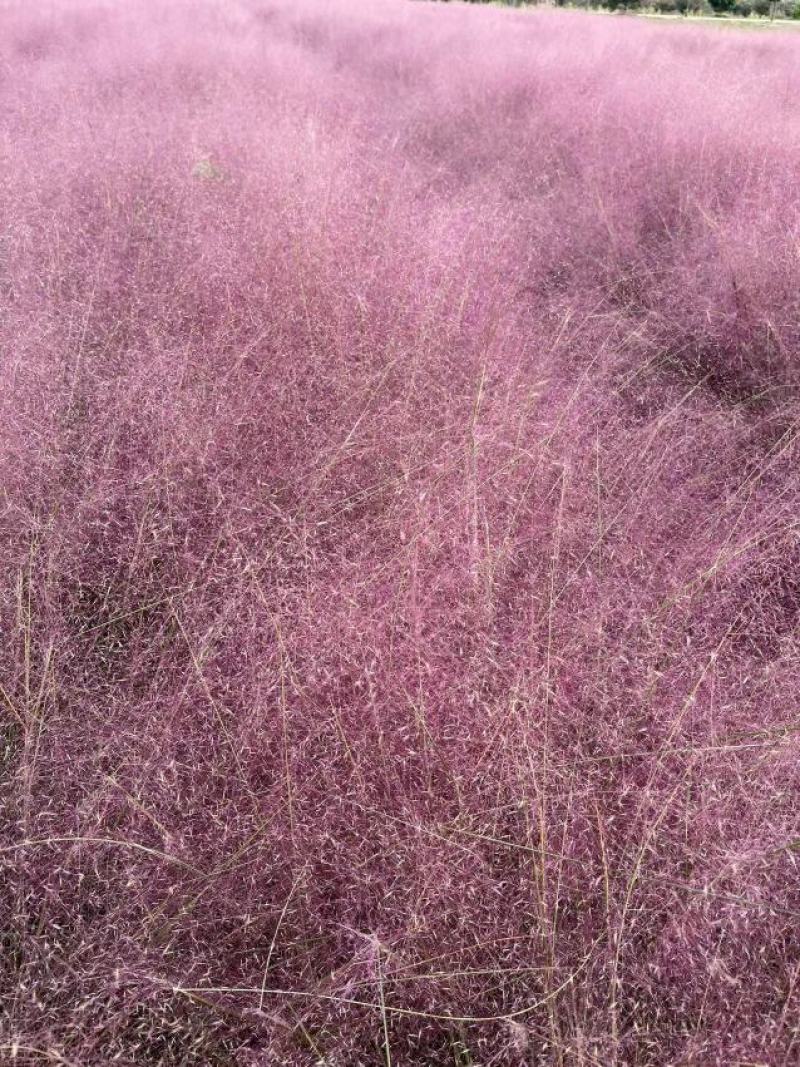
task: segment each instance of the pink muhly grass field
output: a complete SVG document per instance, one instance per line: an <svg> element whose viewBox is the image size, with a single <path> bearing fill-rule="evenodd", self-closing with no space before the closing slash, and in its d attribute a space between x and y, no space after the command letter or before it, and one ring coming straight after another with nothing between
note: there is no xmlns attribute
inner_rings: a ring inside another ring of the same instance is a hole
<svg viewBox="0 0 800 1067"><path fill-rule="evenodd" d="M383 0L14 3L0 10L0 891L0 1063L188 1067L793 1066L800 1062L800 641L800 40L647 25L632 20Z"/></svg>

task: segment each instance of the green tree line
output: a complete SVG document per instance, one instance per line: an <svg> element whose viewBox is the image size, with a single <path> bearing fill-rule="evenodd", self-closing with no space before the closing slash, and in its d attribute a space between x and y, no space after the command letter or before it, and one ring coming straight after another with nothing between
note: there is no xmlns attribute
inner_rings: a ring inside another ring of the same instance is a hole
<svg viewBox="0 0 800 1067"><path fill-rule="evenodd" d="M554 0L555 6L563 6L612 10L637 10L668 14L704 14L721 16L787 18L800 20L800 0ZM517 7L524 6L531 0L500 0L511 6ZM498 0L466 0L472 3L496 3Z"/></svg>

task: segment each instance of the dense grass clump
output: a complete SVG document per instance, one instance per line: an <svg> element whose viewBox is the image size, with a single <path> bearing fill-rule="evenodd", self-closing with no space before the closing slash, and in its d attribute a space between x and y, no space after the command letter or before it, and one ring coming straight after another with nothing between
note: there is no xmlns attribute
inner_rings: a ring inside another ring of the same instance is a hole
<svg viewBox="0 0 800 1067"><path fill-rule="evenodd" d="M0 16L0 703L3 728L0 781L0 1061L18 1064L445 1067L795 1064L800 1056L800 932L798 728L800 317L800 43L557 14L357 0L207 0L3 5Z"/></svg>

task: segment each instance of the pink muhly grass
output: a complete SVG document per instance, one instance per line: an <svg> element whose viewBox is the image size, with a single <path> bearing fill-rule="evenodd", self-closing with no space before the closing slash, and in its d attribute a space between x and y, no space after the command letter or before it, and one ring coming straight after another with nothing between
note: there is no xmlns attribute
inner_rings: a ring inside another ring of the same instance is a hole
<svg viewBox="0 0 800 1067"><path fill-rule="evenodd" d="M4 728L0 846L0 1062L96 1065L604 1065L796 1063L800 1050L800 920L797 695L800 558L797 446L800 324L800 51L791 36L749 37L583 16L362 0L95 4L82 2L0 11L0 301L0 699Z"/></svg>

